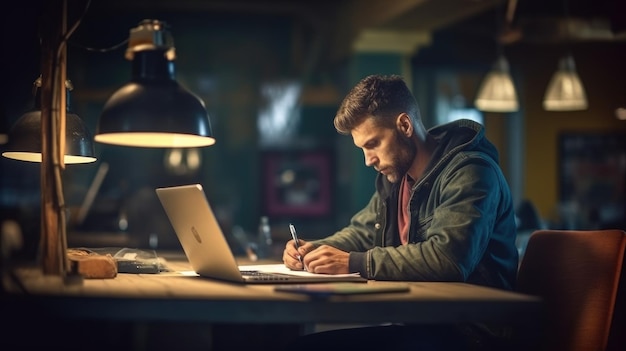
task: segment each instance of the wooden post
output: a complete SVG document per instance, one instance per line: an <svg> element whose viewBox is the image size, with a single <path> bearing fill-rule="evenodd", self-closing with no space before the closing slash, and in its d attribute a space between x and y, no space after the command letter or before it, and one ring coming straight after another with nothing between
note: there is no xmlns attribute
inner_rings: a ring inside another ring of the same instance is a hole
<svg viewBox="0 0 626 351"><path fill-rule="evenodd" d="M40 31L42 52L41 67L42 80L41 93L42 154L41 173L41 227L40 250L43 274L64 276L67 271L67 256L65 230L65 216L61 173L64 166L61 152L64 139L65 101L65 66L66 62L65 51L65 44L62 39L65 32L66 8L66 0L52 0L44 2L44 9Z"/></svg>

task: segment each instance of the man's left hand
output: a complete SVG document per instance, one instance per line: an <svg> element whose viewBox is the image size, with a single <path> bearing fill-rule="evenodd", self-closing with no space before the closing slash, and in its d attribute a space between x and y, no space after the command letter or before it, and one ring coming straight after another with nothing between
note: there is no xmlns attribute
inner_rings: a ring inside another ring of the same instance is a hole
<svg viewBox="0 0 626 351"><path fill-rule="evenodd" d="M303 258L304 263L308 271L313 273L332 274L349 274L349 253L327 245L322 245L312 251L308 252Z"/></svg>

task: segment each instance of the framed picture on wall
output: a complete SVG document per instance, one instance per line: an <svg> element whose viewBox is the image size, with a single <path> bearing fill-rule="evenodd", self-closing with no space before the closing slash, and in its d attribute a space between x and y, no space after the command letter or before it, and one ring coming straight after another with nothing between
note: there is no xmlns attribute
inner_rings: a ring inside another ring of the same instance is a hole
<svg viewBox="0 0 626 351"><path fill-rule="evenodd" d="M263 212L270 216L316 217L329 215L331 211L331 190L332 154L325 150L311 150L309 151L271 151L263 153L261 160L263 164Z"/></svg>
<svg viewBox="0 0 626 351"><path fill-rule="evenodd" d="M611 228L623 226L626 220L626 134L610 132L605 133L597 132L569 132L560 134L559 141L559 185L560 217L565 227L573 229L586 229Z"/></svg>

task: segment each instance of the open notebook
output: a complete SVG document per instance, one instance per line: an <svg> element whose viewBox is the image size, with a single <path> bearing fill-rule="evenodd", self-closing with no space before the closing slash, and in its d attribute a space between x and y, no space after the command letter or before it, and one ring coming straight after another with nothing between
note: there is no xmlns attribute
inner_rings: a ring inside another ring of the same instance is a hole
<svg viewBox="0 0 626 351"><path fill-rule="evenodd" d="M180 186L157 188L156 192L192 268L199 276L241 283L305 283L342 281L364 282L367 280L356 274L343 274L337 275L317 274L301 271L291 271L282 264L272 264L248 266L239 266L218 223L200 183Z"/></svg>

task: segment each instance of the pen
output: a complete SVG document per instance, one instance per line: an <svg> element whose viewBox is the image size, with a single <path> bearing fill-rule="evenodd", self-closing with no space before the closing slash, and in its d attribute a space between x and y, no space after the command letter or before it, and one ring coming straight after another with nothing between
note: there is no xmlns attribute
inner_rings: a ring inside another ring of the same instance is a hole
<svg viewBox="0 0 626 351"><path fill-rule="evenodd" d="M294 240L294 244L297 250L299 247L299 240L296 231L295 227L293 224L289 224L289 227L292 238ZM301 255L298 255L298 258L300 262L303 266L303 269L306 270L306 268L304 265Z"/></svg>

